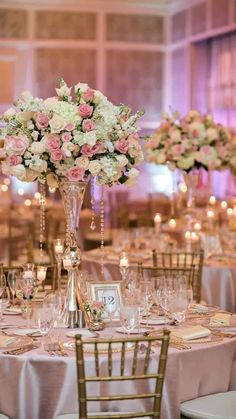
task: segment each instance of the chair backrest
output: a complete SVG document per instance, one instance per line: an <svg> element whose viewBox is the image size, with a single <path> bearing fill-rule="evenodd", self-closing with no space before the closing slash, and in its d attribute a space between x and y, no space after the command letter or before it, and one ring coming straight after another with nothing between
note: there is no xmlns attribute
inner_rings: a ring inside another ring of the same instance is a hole
<svg viewBox="0 0 236 419"><path fill-rule="evenodd" d="M201 293L202 273L204 257L204 250L199 250L192 252L163 252L165 253L156 252L156 250L152 250L153 260L153 267L164 268L162 267L169 268L191 268L191 266L194 266L194 274L192 283L193 291L193 297L196 302L199 303L201 299Z"/></svg>
<svg viewBox="0 0 236 419"><path fill-rule="evenodd" d="M160 418L160 414L163 384L164 380L167 358L167 354L169 342L169 330L164 330L163 335L156 337L152 336L144 337L129 338L97 339L96 341L89 339L82 339L82 335L75 335L78 384L79 412L80 419L97 419L101 417L87 412L87 403L96 401L101 402L123 401L153 399L152 407L145 412L119 413L112 415L113 418L136 418L141 417ZM147 393L138 393L127 394L122 383L138 380L140 384L137 388L142 388L145 381L147 384ZM87 383L98 383L103 384L104 389L109 387L105 385L110 383L108 395L100 395L96 394L92 395L87 394ZM161 347L159 361L156 368L151 371L150 364L152 351L150 346L160 343ZM95 375L90 376L86 374L85 363L85 356L86 350L94 355L94 363ZM112 382L118 383L121 390L120 394L111 395ZM102 418L106 419L110 418L109 414L104 413ZM102 345L103 351L99 350L99 345ZM107 368L104 367L104 357L106 357L105 363ZM149 384L151 379L153 387ZM144 352L140 350L144 347ZM115 353L119 350L119 354Z"/></svg>

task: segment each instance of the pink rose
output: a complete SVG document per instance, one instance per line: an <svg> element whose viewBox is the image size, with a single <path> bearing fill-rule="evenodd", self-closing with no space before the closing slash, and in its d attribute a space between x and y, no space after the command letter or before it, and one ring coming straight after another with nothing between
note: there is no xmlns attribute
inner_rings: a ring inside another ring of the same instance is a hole
<svg viewBox="0 0 236 419"><path fill-rule="evenodd" d="M98 142L93 146L92 147L86 144L83 145L81 149L81 153L85 156L87 157L91 157L96 154L97 154L102 151L102 147L100 143Z"/></svg>
<svg viewBox="0 0 236 419"><path fill-rule="evenodd" d="M36 125L38 129L43 129L47 127L48 125L49 119L47 115L43 113L38 113L36 117Z"/></svg>
<svg viewBox="0 0 236 419"><path fill-rule="evenodd" d="M60 140L58 136L56 135L49 135L46 140L46 147L47 151L52 151L56 150L60 148Z"/></svg>
<svg viewBox="0 0 236 419"><path fill-rule="evenodd" d="M14 136L8 137L9 139L9 145L12 150L13 151L17 154L23 155L26 150L29 144L29 141L27 137L23 135L17 135L19 136ZM8 144L6 144L7 149L8 148Z"/></svg>
<svg viewBox="0 0 236 419"><path fill-rule="evenodd" d="M89 119L84 119L82 124L82 128L84 132L87 132L93 130L95 128L95 124L94 121L93 121Z"/></svg>
<svg viewBox="0 0 236 419"><path fill-rule="evenodd" d="M129 142L125 139L120 139L115 142L115 149L119 151L120 153L125 154L127 153L129 146Z"/></svg>
<svg viewBox="0 0 236 419"><path fill-rule="evenodd" d="M77 109L79 114L82 118L88 118L92 115L93 111L93 107L87 104L80 104Z"/></svg>
<svg viewBox="0 0 236 419"><path fill-rule="evenodd" d="M65 128L63 128L67 131L73 131L75 128L75 124L72 122L67 122Z"/></svg>
<svg viewBox="0 0 236 419"><path fill-rule="evenodd" d="M21 157L16 155L11 155L13 156L9 156L7 159L7 163L10 165L8 166L14 166L21 163L22 162L22 158Z"/></svg>
<svg viewBox="0 0 236 419"><path fill-rule="evenodd" d="M65 153L62 149L58 149L51 152L51 159L57 161L63 160L65 157Z"/></svg>
<svg viewBox="0 0 236 419"><path fill-rule="evenodd" d="M71 181L76 181L83 180L84 175L85 171L85 169L76 167L72 167L65 174L67 178Z"/></svg>
<svg viewBox="0 0 236 419"><path fill-rule="evenodd" d="M69 142L72 138L72 136L70 132L64 132L61 137L62 141L67 142Z"/></svg>
<svg viewBox="0 0 236 419"><path fill-rule="evenodd" d="M82 95L81 95L83 99L87 102L92 101L94 98L94 90L93 90L90 88L88 88L86 92L82 93Z"/></svg>
<svg viewBox="0 0 236 419"><path fill-rule="evenodd" d="M185 146L184 148L183 144L176 144L178 145L174 145L172 148L172 151L173 155L182 155L185 151Z"/></svg>

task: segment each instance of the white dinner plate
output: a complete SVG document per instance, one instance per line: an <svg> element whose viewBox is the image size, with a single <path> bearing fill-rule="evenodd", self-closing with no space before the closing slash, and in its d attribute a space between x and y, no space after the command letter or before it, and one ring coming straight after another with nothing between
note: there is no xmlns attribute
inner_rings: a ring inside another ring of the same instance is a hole
<svg viewBox="0 0 236 419"><path fill-rule="evenodd" d="M168 319L167 320L164 316L160 316L155 318L142 319L140 322L141 324L148 325L146 324L151 325L160 325L167 324L171 321Z"/></svg>
<svg viewBox="0 0 236 419"><path fill-rule="evenodd" d="M18 315L22 313L20 308L16 307L8 307L10 308L6 308L3 313L3 314L8 315Z"/></svg>
<svg viewBox="0 0 236 419"><path fill-rule="evenodd" d="M77 328L79 329L72 330L68 332L67 332L66 336L69 337L74 337L74 336L79 334L83 336L83 337L90 338L94 338L98 337L98 333L90 331L91 330L81 328Z"/></svg>
<svg viewBox="0 0 236 419"><path fill-rule="evenodd" d="M150 328L141 327L141 328L138 329L138 328L133 329L129 334L141 334L152 331L150 329ZM123 327L120 327L115 330L119 333L125 334L128 334L124 329Z"/></svg>
<svg viewBox="0 0 236 419"><path fill-rule="evenodd" d="M34 335L36 338L36 334L38 336L42 336L40 331L36 329L32 329L28 328L29 329L16 329L11 330L11 334L13 334L19 336L26 336L30 334L30 335Z"/></svg>

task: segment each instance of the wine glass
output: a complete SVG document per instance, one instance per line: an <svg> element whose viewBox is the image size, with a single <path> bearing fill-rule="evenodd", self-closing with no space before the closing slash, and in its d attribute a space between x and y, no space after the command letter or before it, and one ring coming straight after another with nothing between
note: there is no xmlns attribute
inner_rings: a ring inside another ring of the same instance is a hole
<svg viewBox="0 0 236 419"><path fill-rule="evenodd" d="M19 285L23 293L23 295L26 299L27 303L26 311L27 319L27 327L29 327L30 319L30 312L29 301L34 289L34 280L35 280L33 271L23 271L21 274L19 281Z"/></svg>
<svg viewBox="0 0 236 419"><path fill-rule="evenodd" d="M6 288L6 279L5 274L0 274L0 299L4 293L4 292Z"/></svg>
<svg viewBox="0 0 236 419"><path fill-rule="evenodd" d="M154 287L152 282L146 281L144 281L140 283L141 301L142 312L144 317L146 317L148 323L148 319L150 308L152 307L154 300L153 302L153 297Z"/></svg>
<svg viewBox="0 0 236 419"><path fill-rule="evenodd" d="M182 323L185 320L186 314L187 309L189 304L187 290L185 289L183 290L179 290L179 292L175 294L174 299L173 297L172 311L174 319L178 324Z"/></svg>
<svg viewBox="0 0 236 419"><path fill-rule="evenodd" d="M106 291L104 291L102 295L102 300L104 304L104 310L107 315L109 319L110 325L110 334L112 338L112 323L117 312L119 308L119 297L117 292L114 292L112 295L110 292Z"/></svg>
<svg viewBox="0 0 236 419"><path fill-rule="evenodd" d="M121 308L121 323L125 333L129 334L128 335L138 326L139 321L138 306L124 305Z"/></svg>
<svg viewBox="0 0 236 419"><path fill-rule="evenodd" d="M19 270L13 269L11 269L8 271L7 282L12 295L12 304L14 308L15 302L15 297L18 284Z"/></svg>
<svg viewBox="0 0 236 419"><path fill-rule="evenodd" d="M43 337L44 337L48 336L50 331L52 330L54 322L54 314L50 308L46 307L42 306L44 307L40 307L37 311L37 325L39 330Z"/></svg>

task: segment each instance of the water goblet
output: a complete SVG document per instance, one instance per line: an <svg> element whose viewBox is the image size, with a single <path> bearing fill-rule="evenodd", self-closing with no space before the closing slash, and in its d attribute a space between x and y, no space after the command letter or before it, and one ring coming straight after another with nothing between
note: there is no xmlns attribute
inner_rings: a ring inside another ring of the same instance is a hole
<svg viewBox="0 0 236 419"><path fill-rule="evenodd" d="M187 309L189 304L188 299L187 291L186 289L184 290L178 290L180 291L176 293L173 299L172 310L174 320L179 324L180 324L185 320L186 314Z"/></svg>
<svg viewBox="0 0 236 419"><path fill-rule="evenodd" d="M15 302L15 297L18 284L19 276L20 273L19 270L15 269L10 269L8 272L7 280L8 286L12 295L12 304L14 308Z"/></svg>
<svg viewBox="0 0 236 419"><path fill-rule="evenodd" d="M123 332L128 334L128 337L132 331L137 327L139 322L138 307L136 306L127 305L123 305L121 308L121 323L124 330L125 331Z"/></svg>
<svg viewBox="0 0 236 419"><path fill-rule="evenodd" d="M112 338L112 323L114 319L115 315L119 309L119 297L117 292L114 292L112 295L110 292L104 291L102 295L102 300L104 304L104 310L107 315L109 319L110 327L110 334Z"/></svg>
<svg viewBox="0 0 236 419"><path fill-rule="evenodd" d="M48 336L53 327L54 321L54 315L52 311L50 308L44 307L40 307L37 311L37 325L39 330L43 337L44 337Z"/></svg>

